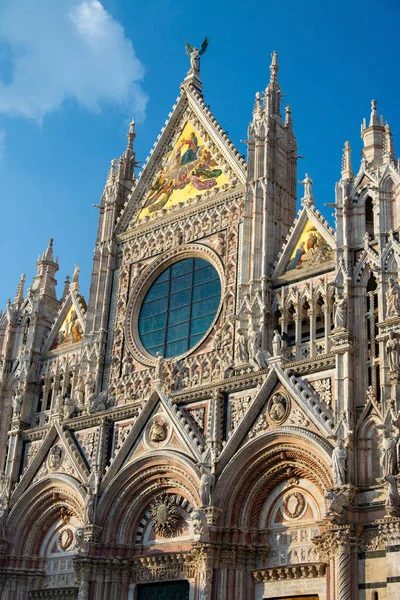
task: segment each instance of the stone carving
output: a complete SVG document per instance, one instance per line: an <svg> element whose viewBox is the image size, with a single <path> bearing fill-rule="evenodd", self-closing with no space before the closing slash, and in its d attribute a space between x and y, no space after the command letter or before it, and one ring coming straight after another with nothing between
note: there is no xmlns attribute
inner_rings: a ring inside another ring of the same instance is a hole
<svg viewBox="0 0 400 600"><path fill-rule="evenodd" d="M268 416L274 423L278 424L282 423L285 419L287 415L288 409L288 401L287 397L280 393L277 393L273 395L268 404Z"/></svg>
<svg viewBox="0 0 400 600"><path fill-rule="evenodd" d="M179 359L173 366L173 391L178 391L182 389L185 385L185 380L188 369L182 359Z"/></svg>
<svg viewBox="0 0 400 600"><path fill-rule="evenodd" d="M346 480L346 471L347 449L344 445L344 439L339 438L337 442L337 446L333 450L331 458L331 466L332 468L334 481L336 485L341 485L345 484Z"/></svg>
<svg viewBox="0 0 400 600"><path fill-rule="evenodd" d="M89 398L90 408L90 413L94 413L99 412L106 410L108 405L107 401L107 397L108 393L107 390L101 392L97 395L93 393Z"/></svg>
<svg viewBox="0 0 400 600"><path fill-rule="evenodd" d="M173 537L178 534L181 527L181 519L178 510L178 508L174 501L173 497L164 494L160 494L150 503L150 513L156 533L163 537Z"/></svg>
<svg viewBox="0 0 400 600"><path fill-rule="evenodd" d="M246 362L246 364L249 360L249 355L247 339L245 334L243 330L239 328L238 333L238 350L239 358L240 362Z"/></svg>
<svg viewBox="0 0 400 600"><path fill-rule="evenodd" d="M204 536L208 534L208 524L207 519L205 514L202 510L198 509L199 510L193 510L191 514L192 521L193 523L193 527L195 535Z"/></svg>
<svg viewBox="0 0 400 600"><path fill-rule="evenodd" d="M58 546L63 550L67 550L72 544L74 537L73 533L71 529L68 528L63 530L59 533L58 540Z"/></svg>
<svg viewBox="0 0 400 600"><path fill-rule="evenodd" d="M122 372L122 376L124 379L128 379L132 373L133 369L132 358L129 354L124 357L123 361Z"/></svg>
<svg viewBox="0 0 400 600"><path fill-rule="evenodd" d="M382 435L381 444L381 449L382 453L381 458L381 462L383 477L397 475L398 471L397 460L397 444L400 436L399 431L394 435L383 425L377 425L376 428Z"/></svg>
<svg viewBox="0 0 400 600"><path fill-rule="evenodd" d="M347 328L347 300L342 294L338 293L335 300L334 307L334 325L335 329L343 328Z"/></svg>
<svg viewBox="0 0 400 600"><path fill-rule="evenodd" d="M284 496L283 503L283 511L285 515L290 519L295 519L299 517L303 512L306 506L306 501L304 495L298 491L293 491L288 493Z"/></svg>
<svg viewBox="0 0 400 600"><path fill-rule="evenodd" d="M321 401L325 402L327 406L331 406L332 402L332 397L331 379L330 377L308 382L318 395Z"/></svg>
<svg viewBox="0 0 400 600"><path fill-rule="evenodd" d="M82 377L79 377L74 392L74 399L77 406L83 406L84 402L85 392L85 386Z"/></svg>
<svg viewBox="0 0 400 600"><path fill-rule="evenodd" d="M340 517L343 515L345 508L349 505L349 501L346 495L342 492L329 491L325 496L325 498L328 502L327 511L327 517L330 518Z"/></svg>
<svg viewBox="0 0 400 600"><path fill-rule="evenodd" d="M200 49L193 47L188 43L186 43L185 49L190 58L190 70L187 74L193 74L195 77L199 77L200 61L200 56L206 52L208 46L209 40L208 36L204 40Z"/></svg>
<svg viewBox="0 0 400 600"><path fill-rule="evenodd" d="M393 475L389 475L384 477L384 478L387 483L387 496L385 504L387 513L394 516L398 516L400 513L400 498L397 485L397 478Z"/></svg>
<svg viewBox="0 0 400 600"><path fill-rule="evenodd" d="M203 407L198 407L200 408L187 409L188 414L193 420L196 424L198 428L201 433L204 433L205 427L205 408Z"/></svg>
<svg viewBox="0 0 400 600"><path fill-rule="evenodd" d="M249 357L255 367L258 368L263 369L267 367L267 365L265 353L262 349L262 345L261 334L260 330L252 324L250 327L248 334L248 351Z"/></svg>
<svg viewBox="0 0 400 600"><path fill-rule="evenodd" d="M72 418L78 414L78 409L77 407L70 396L65 396L64 401L64 414L63 412L64 419L68 419Z"/></svg>
<svg viewBox="0 0 400 600"><path fill-rule="evenodd" d="M200 500L201 506L210 506L211 502L211 498L212 488L214 480L214 477L208 470L205 466L201 466L200 473L201 471L200 484Z"/></svg>
<svg viewBox="0 0 400 600"><path fill-rule="evenodd" d="M388 289L386 295L386 301L387 305L386 318L395 317L400 315L400 285L396 282L391 277L388 282Z"/></svg>
<svg viewBox="0 0 400 600"><path fill-rule="evenodd" d="M266 415L261 415L254 426L252 428L249 432L248 434L249 438L253 438L260 434L264 433L269 427L269 423L267 418Z"/></svg>
<svg viewBox="0 0 400 600"><path fill-rule="evenodd" d="M55 470L59 468L62 462L63 458L63 452L62 447L56 444L50 449L49 454L48 461L48 465L51 470Z"/></svg>
<svg viewBox="0 0 400 600"><path fill-rule="evenodd" d="M272 342L273 355L274 357L282 355L284 343L281 335L278 330L274 330L274 334Z"/></svg>
<svg viewBox="0 0 400 600"><path fill-rule="evenodd" d="M156 359L155 372L154 379L157 381L163 381L164 379L164 362L165 362L164 358L159 351L156 354Z"/></svg>
<svg viewBox="0 0 400 600"><path fill-rule="evenodd" d="M230 401L231 408L231 412L230 435L235 430L240 422L247 411L253 399L252 395L243 397L232 398Z"/></svg>
<svg viewBox="0 0 400 600"><path fill-rule="evenodd" d="M388 339L386 343L386 351L388 358L389 366L391 373L399 373L400 369L400 343L398 335L394 331L390 331Z"/></svg>
<svg viewBox="0 0 400 600"><path fill-rule="evenodd" d="M16 389L14 398L13 399L13 418L15 418L20 417L21 413L21 409L22 405L23 397L20 390L20 385L18 385Z"/></svg>
<svg viewBox="0 0 400 600"><path fill-rule="evenodd" d="M300 409L294 408L291 412L288 420L288 424L301 426L306 427L310 426L310 421L307 419L305 415Z"/></svg>
<svg viewBox="0 0 400 600"><path fill-rule="evenodd" d="M165 441L167 437L167 424L165 420L159 417L156 417L153 422L150 429L149 436L150 440L156 443L160 443Z"/></svg>
<svg viewBox="0 0 400 600"><path fill-rule="evenodd" d="M84 531L84 527L80 527L75 530L75 534L74 536L75 540L74 545L71 549L75 549L79 552L85 552L87 549L87 543L85 539Z"/></svg>

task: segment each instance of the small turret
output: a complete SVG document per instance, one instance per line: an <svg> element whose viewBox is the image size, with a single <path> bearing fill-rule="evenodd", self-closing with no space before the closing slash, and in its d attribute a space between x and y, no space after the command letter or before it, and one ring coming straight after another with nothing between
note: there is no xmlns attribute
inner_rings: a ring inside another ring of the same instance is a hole
<svg viewBox="0 0 400 600"><path fill-rule="evenodd" d="M74 272L72 278L71 287L72 291L77 292L79 291L80 287L79 280L79 276L80 270L78 265L76 263L75 266Z"/></svg>
<svg viewBox="0 0 400 600"><path fill-rule="evenodd" d="M25 274L22 274L18 285L14 299L14 305L16 305L20 306L22 303L24 299L24 288L25 278L26 278Z"/></svg>
<svg viewBox="0 0 400 600"><path fill-rule="evenodd" d="M383 160L384 136L385 130L383 117L378 117L376 100L371 100L371 113L368 128L366 125L366 119L364 119L361 128L361 138L363 141L364 145L362 153L367 168L371 168L374 169L382 164Z"/></svg>
<svg viewBox="0 0 400 600"><path fill-rule="evenodd" d="M383 161L386 163L394 163L396 160L393 140L392 133L390 127L387 122L385 126L384 138L384 142Z"/></svg>
<svg viewBox="0 0 400 600"><path fill-rule="evenodd" d="M68 296L70 289L70 277L71 276L67 275L64 283L64 287L62 296L61 301L64 301L67 296Z"/></svg>
<svg viewBox="0 0 400 600"><path fill-rule="evenodd" d="M272 55L272 59L270 67L270 80L267 87L265 91L265 110L268 115L275 115L281 117L280 108L281 96L281 92L280 87L278 81L278 73L279 69L278 60L278 55L275 50Z"/></svg>
<svg viewBox="0 0 400 600"><path fill-rule="evenodd" d="M126 148L119 161L118 166L118 171L119 179L123 181L127 181L132 182L135 178L134 169L136 165L136 156L134 150L134 141L136 136L135 131L135 121L133 118L128 129L127 139L128 139Z"/></svg>
<svg viewBox="0 0 400 600"><path fill-rule="evenodd" d="M354 177L352 168L351 157L351 151L350 142L346 140L345 145L343 151L342 164L342 168L341 173L342 179L351 179Z"/></svg>
<svg viewBox="0 0 400 600"><path fill-rule="evenodd" d="M50 238L49 243L41 259L39 255L36 265L37 269L37 274L34 278L34 282L32 286L32 291L38 291L42 295L46 295L56 300L56 286L55 273L59 270L58 257L54 262L53 255L53 238Z"/></svg>

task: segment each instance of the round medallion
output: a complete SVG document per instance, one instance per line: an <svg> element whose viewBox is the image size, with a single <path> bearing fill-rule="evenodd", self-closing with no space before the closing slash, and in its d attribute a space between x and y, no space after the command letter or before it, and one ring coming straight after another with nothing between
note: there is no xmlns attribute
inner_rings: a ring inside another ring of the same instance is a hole
<svg viewBox="0 0 400 600"><path fill-rule="evenodd" d="M67 550L71 545L74 538L72 530L68 528L69 529L65 529L59 533L58 539L58 543L59 547L63 550Z"/></svg>
<svg viewBox="0 0 400 600"><path fill-rule="evenodd" d="M290 519L295 519L301 516L305 508L306 504L305 496L296 490L285 495L283 502L283 509L284 515Z"/></svg>
<svg viewBox="0 0 400 600"><path fill-rule="evenodd" d="M221 298L221 281L217 271L211 263L201 258L195 257L189 257L174 263L163 271L151 285L146 294L140 309L138 324L139 337L144 349L151 355L156 357L158 352L165 358L172 358L185 354L202 340L213 323L219 307Z"/></svg>
<svg viewBox="0 0 400 600"><path fill-rule="evenodd" d="M48 459L48 465L51 470L56 470L61 465L63 458L63 451L62 447L57 444L50 448Z"/></svg>
<svg viewBox="0 0 400 600"><path fill-rule="evenodd" d="M168 432L168 428L166 420L161 417L155 417L150 428L149 433L149 440L155 444L159 444L165 441L167 437Z"/></svg>
<svg viewBox="0 0 400 600"><path fill-rule="evenodd" d="M154 499L150 505L150 513L156 533L162 537L173 537L178 534L181 528L180 523L181 520L178 512L178 508L172 496L161 494Z"/></svg>
<svg viewBox="0 0 400 600"><path fill-rule="evenodd" d="M286 395L279 392L273 395L270 399L268 405L267 412L270 420L275 424L280 424L285 421L288 415L289 411L289 401Z"/></svg>

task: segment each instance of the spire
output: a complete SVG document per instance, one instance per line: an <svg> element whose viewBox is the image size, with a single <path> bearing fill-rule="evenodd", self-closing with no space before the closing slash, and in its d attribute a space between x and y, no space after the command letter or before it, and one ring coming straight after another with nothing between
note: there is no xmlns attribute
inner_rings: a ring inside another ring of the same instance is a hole
<svg viewBox="0 0 400 600"><path fill-rule="evenodd" d="M62 296L61 301L64 301L67 296L68 296L70 288L70 277L71 276L67 275L64 283L64 287Z"/></svg>
<svg viewBox="0 0 400 600"><path fill-rule="evenodd" d="M292 130L293 128L293 123L291 113L291 108L288 104L285 108L285 127Z"/></svg>
<svg viewBox="0 0 400 600"><path fill-rule="evenodd" d="M262 101L260 92L256 92L254 108L253 109L253 116L256 120L257 119L261 118L263 113Z"/></svg>
<svg viewBox="0 0 400 600"><path fill-rule="evenodd" d="M279 69L278 60L278 55L276 51L271 54L272 58L270 68L270 80L268 85L265 91L265 108L268 115L280 115L280 109L281 93L278 81L278 73Z"/></svg>
<svg viewBox="0 0 400 600"><path fill-rule="evenodd" d="M395 154L394 145L392 135L389 124L387 122L385 126L384 141L384 147L383 158L385 162L395 162L396 159Z"/></svg>
<svg viewBox="0 0 400 600"><path fill-rule="evenodd" d="M313 182L310 177L308 173L305 174L305 178L304 180L299 182L300 184L304 185L304 194L301 200L303 206L313 206L314 204L314 198L312 194L312 186Z"/></svg>
<svg viewBox="0 0 400 600"><path fill-rule="evenodd" d="M371 112L370 116L369 127L375 126L378 125L379 127L379 119L377 109L377 101L372 99L371 104Z"/></svg>
<svg viewBox="0 0 400 600"><path fill-rule="evenodd" d="M366 167L373 170L382 164L384 140L384 133L385 131L383 117L378 118L377 105L377 100L371 100L371 111L369 123L369 126L366 125L366 119L364 119L361 128L361 136L364 146L362 152Z"/></svg>
<svg viewBox="0 0 400 600"><path fill-rule="evenodd" d="M80 287L79 280L79 276L80 270L78 265L76 263L75 266L74 272L72 277L71 288L73 291L78 292Z"/></svg>
<svg viewBox="0 0 400 600"><path fill-rule="evenodd" d="M128 181L133 181L135 177L134 173L134 169L136 164L136 156L134 150L134 140L136 136L135 131L135 120L132 118L127 135L127 144L126 149L120 159L118 163L118 176L120 180Z"/></svg>
<svg viewBox="0 0 400 600"><path fill-rule="evenodd" d="M341 176L342 174L342 179L353 179L353 174L351 160L351 151L350 142L346 140L345 145L343 150L342 165Z"/></svg>
<svg viewBox="0 0 400 600"><path fill-rule="evenodd" d="M25 274L22 274L20 278L19 284L18 284L16 292L14 299L14 304L19 305L21 305L23 301L24 297L24 292Z"/></svg>
<svg viewBox="0 0 400 600"><path fill-rule="evenodd" d="M53 238L51 238L50 237L48 246L42 257L42 261L53 261Z"/></svg>

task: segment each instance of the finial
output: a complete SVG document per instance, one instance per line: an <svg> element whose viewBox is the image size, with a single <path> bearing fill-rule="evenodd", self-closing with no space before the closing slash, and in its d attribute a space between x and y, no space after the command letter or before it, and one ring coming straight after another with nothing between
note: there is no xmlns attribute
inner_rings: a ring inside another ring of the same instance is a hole
<svg viewBox="0 0 400 600"><path fill-rule="evenodd" d="M341 176L342 174L342 179L353 179L353 174L351 160L351 151L350 142L346 140L345 145L343 150L342 165Z"/></svg>
<svg viewBox="0 0 400 600"><path fill-rule="evenodd" d="M64 283L64 287L62 296L61 301L64 301L67 296L69 292L70 286L70 277L71 276L67 275Z"/></svg>
<svg viewBox="0 0 400 600"><path fill-rule="evenodd" d="M256 92L254 108L253 109L253 114L255 118L259 118L261 117L263 112L261 94L260 92Z"/></svg>
<svg viewBox="0 0 400 600"><path fill-rule="evenodd" d="M23 301L24 297L24 288L25 278L26 278L25 274L22 274L20 278L19 284L18 284L16 292L14 299L14 304L20 305Z"/></svg>
<svg viewBox="0 0 400 600"><path fill-rule="evenodd" d="M277 81L277 76L279 68L278 61L278 54L276 50L275 49L271 55L272 58L270 68L270 80L271 84L272 82L276 83Z"/></svg>
<svg viewBox="0 0 400 600"><path fill-rule="evenodd" d="M385 126L384 139L384 150L383 157L384 161L390 163L395 162L396 159L395 154L394 145L392 135L389 124L387 122Z"/></svg>
<svg viewBox="0 0 400 600"><path fill-rule="evenodd" d="M285 126L290 129L292 128L293 122L292 123L291 109L290 105L287 105L285 108Z"/></svg>
<svg viewBox="0 0 400 600"><path fill-rule="evenodd" d="M308 173L305 174L305 178L304 180L299 182L300 184L304 185L304 194L301 200L303 206L309 206L314 205L314 199L312 193L312 186L313 182L310 177Z"/></svg>
<svg viewBox="0 0 400 600"><path fill-rule="evenodd" d="M79 280L79 276L80 270L78 264L75 264L75 267L74 272L72 277L71 288L74 291L78 292L80 287Z"/></svg>
<svg viewBox="0 0 400 600"><path fill-rule="evenodd" d="M379 121L377 109L377 101L372 99L371 104L371 113L370 118L369 127L375 126L379 126Z"/></svg>
<svg viewBox="0 0 400 600"><path fill-rule="evenodd" d="M127 149L133 150L133 143L136 136L135 131L135 119L133 118L129 126L127 137L128 138Z"/></svg>
<svg viewBox="0 0 400 600"><path fill-rule="evenodd" d="M106 183L108 184L113 182L116 170L116 163L117 163L116 159L112 159L110 165Z"/></svg>
<svg viewBox="0 0 400 600"><path fill-rule="evenodd" d="M42 260L45 261L53 261L53 238L50 238L49 241L48 246L46 250L43 255Z"/></svg>

